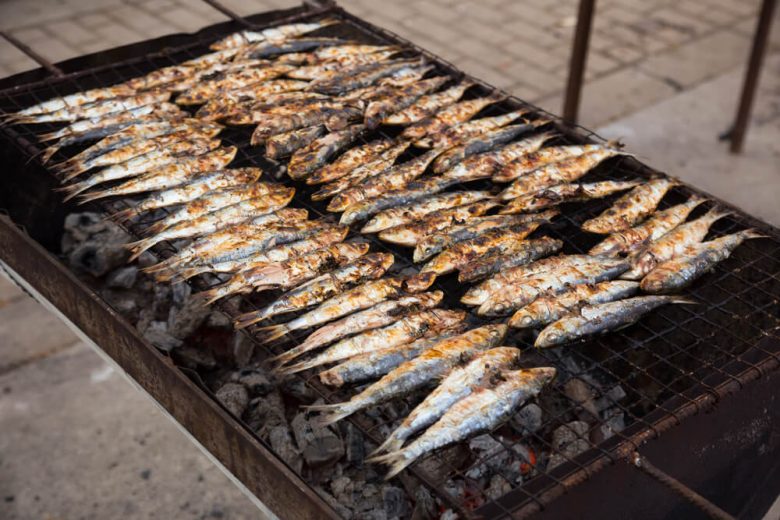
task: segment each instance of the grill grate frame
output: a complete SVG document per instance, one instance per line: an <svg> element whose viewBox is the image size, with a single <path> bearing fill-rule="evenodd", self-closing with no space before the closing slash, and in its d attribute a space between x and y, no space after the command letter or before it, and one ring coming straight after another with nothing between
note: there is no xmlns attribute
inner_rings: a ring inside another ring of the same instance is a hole
<svg viewBox="0 0 780 520"><path fill-rule="evenodd" d="M525 365L549 364L559 369L558 381L546 390L539 403L543 410L544 425L524 443L542 451L552 451L550 436L552 429L580 416L579 406L567 399L562 382L578 376L595 390L589 378L605 383L619 383L629 395L614 405L627 416L627 429L600 444L587 439L589 450L549 471L543 471L520 486L510 482L511 491L498 500L456 497L443 488L446 480L456 478L475 485L466 472L487 460L475 460L463 467L454 467L438 453L426 457L447 468L446 478L438 478L414 465L410 470L444 501L467 517L476 505L478 514L496 518L543 506L551 489L567 487L573 476L586 472L599 460L617 461L619 447L644 431L661 433L657 426L662 419L682 420L685 407L698 406L702 395L720 396L719 387L725 382L742 384L747 371L763 372L761 361L778 361L778 338L780 307L780 232L735 209L735 214L714 224L710 237L753 226L768 235L768 239L745 242L733 255L685 292L704 304L661 308L629 328L567 347L565 354L579 364L575 369L559 350L531 352L527 339L518 334L512 338L524 349ZM152 54L0 91L0 110L7 112L56 96L83 89L109 85L166 65L176 64L206 52L210 42L237 29L224 23L225 29L217 34L200 33L187 37L190 43ZM320 31L329 35L358 35L365 41L400 43L426 56L441 72L466 77L451 65L387 31L371 25L336 7L315 12L299 13L272 24L336 15L344 20L348 29L341 25ZM605 209L615 197L598 201L564 206L564 215L539 231L564 240L566 253L584 252L599 239L575 230L578 224ZM481 115L494 115L525 105L538 116L553 118L562 135L558 142L572 144L604 140L586 128L566 126L561 120L515 97L485 110ZM587 176L593 180L620 180L661 175L631 157L611 158ZM256 166L278 171L278 165L262 158L262 148L247 147L251 128L223 132L223 142L240 146L234 166ZM35 133L55 129L58 125L3 127L4 140L17 146L26 157L36 156ZM370 439L380 440L379 427L394 420L389 414L360 413L350 420ZM285 178L279 181L299 188L292 206L308 208L312 216L325 216L324 205L309 201L310 190ZM220 308L229 315L263 305L273 296L241 298L220 304ZM306 383L329 403L348 399L353 391L327 389L307 374ZM368 236L374 250L392 251L399 260L392 270L398 272L411 267L408 250L392 247ZM463 290L450 274L435 284L447 294L445 304L453 308ZM681 201L688 195L701 192L685 185L675 188L662 202L661 209ZM489 434L507 450L514 450L506 426ZM214 276L204 276L192 283L199 289L215 282ZM163 258L175 251L169 243L154 249ZM117 210L125 201L99 203L103 210ZM483 95L496 89L478 80ZM694 218L712 206L709 202L696 210ZM602 425L600 420L590 426L588 436ZM264 346L265 357L280 350ZM487 182L469 183L469 187L490 186ZM137 235L142 228L132 225L128 231ZM351 239L367 237L352 231ZM720 206L729 206L711 197Z"/></svg>

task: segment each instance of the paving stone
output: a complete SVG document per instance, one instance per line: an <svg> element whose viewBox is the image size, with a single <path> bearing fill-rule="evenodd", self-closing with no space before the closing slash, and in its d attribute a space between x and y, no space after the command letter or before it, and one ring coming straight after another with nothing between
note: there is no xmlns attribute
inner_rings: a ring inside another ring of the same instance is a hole
<svg viewBox="0 0 780 520"><path fill-rule="evenodd" d="M71 20L65 20L50 23L45 26L47 31L63 41L76 47L83 43L93 41L97 35L92 31L87 30L82 26Z"/></svg>
<svg viewBox="0 0 780 520"><path fill-rule="evenodd" d="M0 272L0 308L10 305L12 301L23 297L27 297L18 286L7 277L4 273Z"/></svg>

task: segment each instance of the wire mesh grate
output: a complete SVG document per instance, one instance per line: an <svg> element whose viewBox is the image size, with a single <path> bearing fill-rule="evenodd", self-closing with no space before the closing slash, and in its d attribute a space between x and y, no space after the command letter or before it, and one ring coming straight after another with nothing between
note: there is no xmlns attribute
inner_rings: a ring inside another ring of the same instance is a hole
<svg viewBox="0 0 780 520"><path fill-rule="evenodd" d="M770 238L743 243L733 254L684 293L701 304L660 308L631 327L559 349L534 351L529 333L513 331L506 343L523 348L522 366L555 366L559 377L537 400L543 419L536 429L523 431L513 421L488 435L494 449L481 453L458 446L429 455L409 469L448 505L467 517L472 511L492 517L511 515L530 502L544 507L545 493L602 457L615 461L615 447L630 440L632 434L645 429L654 430L658 415L675 417L683 404L696 404L699 395L715 392L717 385L757 366L759 360L778 357L778 332L780 324L780 235L777 230L736 210L713 225L710 236L717 236L754 226ZM226 24L220 33L191 35L185 45L52 79L0 91L0 111L8 113L55 96L116 83L208 52L208 43L239 28ZM306 208L312 218L328 217L324 203L311 202L312 188L282 176L282 165L264 158L262 148L249 146L250 127L228 129L220 135L225 145L236 145L239 151L231 167L258 166L271 173L266 178L297 187L292 207ZM561 216L535 233L564 240L564 253L584 253L599 241L599 237L579 231L579 224L606 209L615 197L563 206ZM442 72L463 77L454 67L391 33L368 24L337 8L326 14L340 16L346 23L321 30L321 34L379 43L400 43L424 54ZM423 394L417 393L398 406L382 406L349 418L368 438L377 443ZM523 106L533 109L532 117L550 118L560 134L553 143L576 144L604 140L584 128L567 126L554 116L513 97L485 109L478 117L496 115ZM631 157L615 157L604 162L587 175L589 180L625 180L662 175ZM26 157L39 154L35 134L57 129L59 125L44 124L2 127L5 140L17 146ZM347 239L370 240L373 250L392 252L397 259L391 273L405 273L415 268L409 251L352 231ZM263 307L278 293L232 298L218 305L229 316ZM314 372L298 376L328 403L348 400L355 389L330 389L317 382ZM438 279L434 286L445 292L445 307L460 308L459 300L465 288L451 275ZM572 400L571 386L578 385L597 399L609 399L609 391L620 387L621 393L594 414L583 401ZM573 456L555 444L555 432L562 428L570 432L571 442L582 442L587 449ZM662 201L661 209L680 203L699 191L683 185L674 188ZM493 478L499 478L501 495L488 496L482 470L491 466ZM212 285L224 278L206 274L191 281L197 290ZM623 423L619 429L605 430L611 420L604 413L621 414ZM127 207L126 200L99 203L105 212ZM176 252L172 244L163 243L154 249L163 258ZM266 357L281 352L281 345L263 345L260 355ZM362 142L395 135L382 129L361 138ZM488 181L469 182L468 188L496 189ZM127 229L136 236L141 233L146 222L139 220ZM494 89L478 81L479 87L470 96L485 95ZM691 219L704 213L715 203L709 202L694 210ZM71 147L54 156L55 161L77 150ZM306 336L297 332L288 338L293 344ZM476 324L487 322L472 315L468 319ZM305 19L320 15L297 16Z"/></svg>

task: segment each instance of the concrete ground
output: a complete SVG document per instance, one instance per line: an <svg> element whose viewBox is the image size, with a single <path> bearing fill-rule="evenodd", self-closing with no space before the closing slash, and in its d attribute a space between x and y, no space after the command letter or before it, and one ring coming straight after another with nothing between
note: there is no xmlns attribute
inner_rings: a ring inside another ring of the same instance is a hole
<svg viewBox="0 0 780 520"><path fill-rule="evenodd" d="M51 315L0 277L0 488L0 518L258 518L258 511L146 398L135 391ZM732 122L759 0L600 0L582 104L582 123L609 137L619 137L647 163L709 191L774 224L780 226L780 139L780 29L775 28L744 153L733 157L717 138ZM559 112L577 1L519 0L401 0L381 3L369 0L340 0L344 7L437 53L462 68L554 112ZM0 27L55 61L172 32L191 31L226 18L202 2L194 0L0 0ZM0 77L34 67L34 63L5 42L0 42ZM288 0L224 0L224 4L244 15L294 3Z"/></svg>

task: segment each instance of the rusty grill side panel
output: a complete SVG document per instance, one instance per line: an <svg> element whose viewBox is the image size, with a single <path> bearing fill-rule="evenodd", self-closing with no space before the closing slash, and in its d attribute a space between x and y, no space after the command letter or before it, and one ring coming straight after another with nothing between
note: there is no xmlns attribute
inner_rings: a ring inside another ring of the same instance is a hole
<svg viewBox="0 0 780 520"><path fill-rule="evenodd" d="M600 443L589 441L590 450L527 482L500 498L482 505L474 514L487 517L526 516L543 509L573 487L688 417L712 408L721 398L740 389L746 383L777 368L780 349L777 332L780 291L780 232L734 209L738 214L713 227L720 234L751 226L773 237L761 246L747 243L724 266L720 266L691 295L707 303L704 309L665 309L630 329L578 345L572 354L588 370L622 382L632 396L620 408L632 423L627 429ZM44 288L43 292L76 323L83 323L86 331L137 380L263 501L276 511L301 514L300 518L335 515L303 480L289 470L269 449L154 349L101 300L82 285L52 257L3 219L0 251L11 251L21 274ZM26 81L32 82L0 92L0 108L5 110L53 95L114 82L203 53L204 44L243 27L233 22L207 28L194 35L176 35L58 64L67 73L62 79L48 80L40 70L0 81L0 87ZM387 31L367 23L337 8L298 9L249 17L251 24L271 25L329 14L344 18L352 32L371 40L399 43L422 53L443 70L457 77L463 74L446 62ZM50 190L49 182L41 181L35 193L0 194L0 206L10 209L14 219L36 226L30 233L54 250L56 237L47 235L45 217L75 209L62 205ZM550 235L567 241L567 252L582 252L594 244L593 237L571 237L571 227L603 210L611 199L582 206L568 212L562 225L549 228ZM659 175L653 170L632 159L619 159L597 169L598 180ZM246 149L246 132L229 130L225 135L225 143L243 145L234 166L257 165L273 169L257 149ZM5 128L0 129L25 157L38 153L29 129ZM600 139L586 129L561 126L561 143L580 143ZM416 470L414 474L462 513L469 514L466 508L442 489L442 483ZM576 403L563 410L543 404L546 423L562 422L577 409ZM553 352L528 353L530 363L560 365L560 359ZM353 421L370 438L377 439L377 423L359 414ZM349 393L329 391L314 381L308 382L329 401L341 400ZM684 186L667 199L665 206L682 201L686 195L700 192ZM293 202L322 215L322 208L309 202L306 191ZM503 107L530 106L538 115L554 116L512 97ZM567 399L560 385L549 389L549 401ZM439 286L456 298L462 288L445 281ZM26 253L37 257L37 271L23 264ZM538 433L530 440L543 447L550 442ZM58 283L70 284L70 290L58 296ZM464 478L465 468L451 468L451 474ZM226 305L221 308L231 315L239 310ZM475 80L487 93L494 87ZM278 488L278 473L284 476L283 490ZM112 334L121 334L122 342L111 342ZM90 294L82 306L79 291ZM36 177L48 178L40 167ZM490 109L484 115L495 115L499 109ZM568 377L582 375L567 369ZM19 181L19 190L30 185ZM263 303L254 299L245 305ZM165 257L165 248L156 249Z"/></svg>

